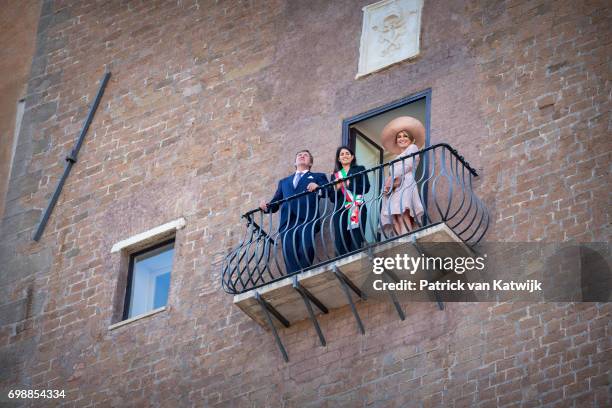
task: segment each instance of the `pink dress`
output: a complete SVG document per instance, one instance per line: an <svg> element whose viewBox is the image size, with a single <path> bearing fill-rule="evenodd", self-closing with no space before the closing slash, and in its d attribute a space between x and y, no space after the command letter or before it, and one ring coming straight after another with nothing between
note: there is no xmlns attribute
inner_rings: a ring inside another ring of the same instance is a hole
<svg viewBox="0 0 612 408"><path fill-rule="evenodd" d="M418 155L403 161L394 162L392 173L390 168L389 178L393 173L394 179L401 178L401 184L390 193L392 194L383 196L381 212L381 222L383 226L392 224L392 219L391 215L398 215L408 211L415 220L423 214L423 208L419 194L418 187L413 176L413 170L418 164ZM418 152L418 148L415 144L411 144L399 155L395 158L403 157Z"/></svg>

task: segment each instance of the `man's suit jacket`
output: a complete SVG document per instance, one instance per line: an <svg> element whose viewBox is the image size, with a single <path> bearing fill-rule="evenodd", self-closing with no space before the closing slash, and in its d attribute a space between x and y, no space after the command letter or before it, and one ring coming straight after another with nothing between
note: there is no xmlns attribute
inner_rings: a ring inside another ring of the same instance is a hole
<svg viewBox="0 0 612 408"><path fill-rule="evenodd" d="M318 210L317 202L319 194L317 192L308 194L297 199L290 200L281 204L281 214L279 226L285 226L288 222L295 223L297 219L297 223L311 221L317 218L318 214ZM274 212L278 212L279 206L275 202L303 192L307 191L306 187L312 182L320 186L328 183L326 175L322 173L315 173L308 171L303 175L295 188L293 186L294 173L287 177L280 180L276 191L269 206L269 211Z"/></svg>

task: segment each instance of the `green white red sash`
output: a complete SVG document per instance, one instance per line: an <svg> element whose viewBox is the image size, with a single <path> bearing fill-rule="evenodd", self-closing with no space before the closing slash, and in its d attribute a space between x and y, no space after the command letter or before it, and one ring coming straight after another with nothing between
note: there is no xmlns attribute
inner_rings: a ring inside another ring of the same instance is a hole
<svg viewBox="0 0 612 408"><path fill-rule="evenodd" d="M343 181L341 184L341 189L344 196L344 201L343 205L345 209L347 209L349 213L348 224L347 229L359 228L360 224L360 207L364 202L363 195L359 194L354 194L346 188L346 185ZM336 180L346 179L348 176L345 170L342 168L335 174Z"/></svg>

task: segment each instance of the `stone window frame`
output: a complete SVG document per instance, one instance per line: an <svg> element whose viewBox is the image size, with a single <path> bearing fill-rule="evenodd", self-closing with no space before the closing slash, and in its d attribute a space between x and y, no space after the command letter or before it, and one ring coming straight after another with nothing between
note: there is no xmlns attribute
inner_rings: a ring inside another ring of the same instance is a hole
<svg viewBox="0 0 612 408"><path fill-rule="evenodd" d="M111 254L120 254L119 270L114 297L112 318L109 331L136 321L152 316L169 309L170 293L166 304L167 305L125 320L125 315L126 308L130 306L127 298L128 280L131 274L131 265L133 257L136 255L169 243L174 240L176 250L177 232L185 227L186 223L185 218L182 217L177 219L156 227L115 243L110 250ZM173 262L173 271L176 258L176 253L175 251Z"/></svg>

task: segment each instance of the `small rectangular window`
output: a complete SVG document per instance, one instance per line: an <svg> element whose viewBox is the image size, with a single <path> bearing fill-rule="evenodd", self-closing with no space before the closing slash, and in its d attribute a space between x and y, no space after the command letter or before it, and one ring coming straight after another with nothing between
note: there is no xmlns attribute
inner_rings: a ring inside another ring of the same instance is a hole
<svg viewBox="0 0 612 408"><path fill-rule="evenodd" d="M166 306L169 293L174 250L174 239L173 239L130 255L126 295L123 319L129 319L162 307Z"/></svg>

